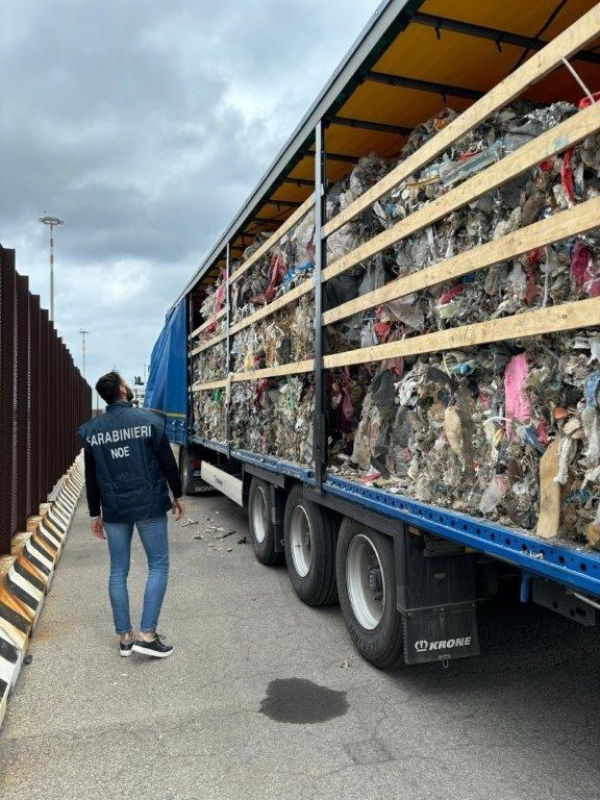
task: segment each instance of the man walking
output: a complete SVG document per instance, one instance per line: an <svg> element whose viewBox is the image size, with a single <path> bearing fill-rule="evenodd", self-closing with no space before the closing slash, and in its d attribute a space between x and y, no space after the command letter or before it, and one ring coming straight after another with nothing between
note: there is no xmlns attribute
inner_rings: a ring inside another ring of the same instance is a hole
<svg viewBox="0 0 600 800"><path fill-rule="evenodd" d="M89 421L79 428L78 433L84 447L86 488L93 536L99 539L107 539L110 556L109 593L116 633L120 636L120 654L127 657L133 651L154 657L164 658L173 654L173 647L155 632L168 580L169 562L166 512L171 509L177 521L184 513L181 478L165 431L166 423L162 417L147 410L132 407L132 392L117 372L111 372L98 379L96 390L107 405L105 414ZM139 635L135 635L131 625L127 584L130 562L130 552L134 524L137 529L147 557L149 571L145 589ZM174 496L170 500L168 487Z"/></svg>

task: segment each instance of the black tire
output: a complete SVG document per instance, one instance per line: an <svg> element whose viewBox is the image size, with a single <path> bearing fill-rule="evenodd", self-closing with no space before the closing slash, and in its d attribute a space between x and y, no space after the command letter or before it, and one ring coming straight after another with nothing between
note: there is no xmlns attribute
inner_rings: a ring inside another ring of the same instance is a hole
<svg viewBox="0 0 600 800"><path fill-rule="evenodd" d="M329 516L325 510L304 498L301 485L296 485L291 489L286 503L284 519L284 545L287 567L294 590L300 599L308 605L314 607L334 604L337 600L337 594L335 578L335 546L334 529Z"/></svg>
<svg viewBox="0 0 600 800"><path fill-rule="evenodd" d="M268 567L282 562L283 554L275 551L275 527L271 518L271 486L266 482L255 477L251 481L248 500L248 513L250 537L256 558Z"/></svg>
<svg viewBox="0 0 600 800"><path fill-rule="evenodd" d="M192 494L190 485L189 466L189 454L187 448L183 447L182 446L180 458L180 475L183 493L186 497Z"/></svg>
<svg viewBox="0 0 600 800"><path fill-rule="evenodd" d="M355 521L345 518L339 530L336 554L336 573L340 606L347 629L359 653L374 666L381 669L392 669L399 666L403 660L402 616L397 609L397 599L393 543L391 539Z"/></svg>

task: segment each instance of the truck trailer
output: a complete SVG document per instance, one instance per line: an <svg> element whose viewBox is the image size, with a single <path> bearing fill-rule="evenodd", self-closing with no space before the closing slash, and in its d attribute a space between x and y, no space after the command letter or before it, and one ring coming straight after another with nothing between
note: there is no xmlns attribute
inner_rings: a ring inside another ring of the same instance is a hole
<svg viewBox="0 0 600 800"><path fill-rule="evenodd" d="M247 509L254 554L266 566L285 561L295 594L312 607L338 602L349 633L361 656L382 669L478 655L477 607L510 575L523 603L537 603L584 626L593 626L600 601L600 103L600 6L586 0L538 0L531 4L438 0L384 0L248 199L171 307L150 361L145 405L165 415L188 493L217 490Z"/></svg>

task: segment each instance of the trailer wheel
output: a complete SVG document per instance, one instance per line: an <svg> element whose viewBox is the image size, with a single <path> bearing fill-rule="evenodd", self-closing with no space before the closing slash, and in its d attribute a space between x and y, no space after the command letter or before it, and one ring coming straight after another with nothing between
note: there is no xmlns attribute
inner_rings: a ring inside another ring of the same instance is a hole
<svg viewBox="0 0 600 800"><path fill-rule="evenodd" d="M342 523L338 538L336 557L336 572L339 597L342 614L349 633L361 655L374 666L383 669L390 669L400 665L403 659L402 617L397 608L393 542L387 537L347 517Z"/></svg>
<svg viewBox="0 0 600 800"><path fill-rule="evenodd" d="M253 548L256 558L262 563L269 566L280 563L282 554L275 551L275 527L272 521L270 511L270 501L271 491L268 483L258 478L252 478L248 500L248 513L250 534Z"/></svg>
<svg viewBox="0 0 600 800"><path fill-rule="evenodd" d="M295 485L290 492L286 504L284 519L284 543L286 562L292 584L297 595L306 604L314 607L333 604L337 599L334 562L334 530L329 516L323 509L304 498L301 486Z"/></svg>

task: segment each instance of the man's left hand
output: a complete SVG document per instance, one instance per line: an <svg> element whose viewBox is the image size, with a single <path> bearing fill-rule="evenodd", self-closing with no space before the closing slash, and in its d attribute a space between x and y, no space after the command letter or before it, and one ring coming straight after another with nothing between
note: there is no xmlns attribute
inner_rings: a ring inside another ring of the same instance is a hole
<svg viewBox="0 0 600 800"><path fill-rule="evenodd" d="M102 517L98 517L90 520L90 528L92 533L94 537L100 540L105 540L106 536L103 527Z"/></svg>
<svg viewBox="0 0 600 800"><path fill-rule="evenodd" d="M172 508L172 512L175 518L175 521L177 521L182 517L185 512L185 506L182 498L178 498L173 500Z"/></svg>

